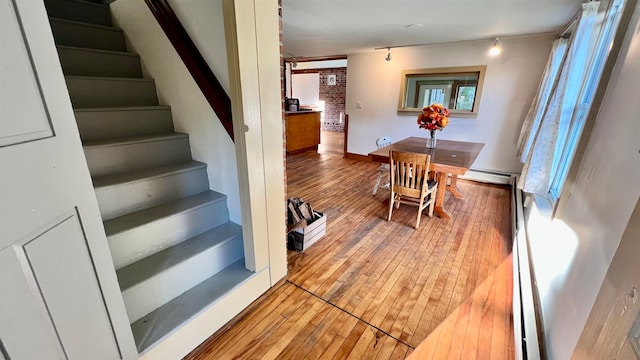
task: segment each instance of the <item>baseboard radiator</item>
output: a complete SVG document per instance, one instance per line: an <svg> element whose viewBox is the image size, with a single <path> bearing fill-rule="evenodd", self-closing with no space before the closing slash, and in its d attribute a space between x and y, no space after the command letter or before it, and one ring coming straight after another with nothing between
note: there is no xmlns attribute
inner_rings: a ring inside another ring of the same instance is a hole
<svg viewBox="0 0 640 360"><path fill-rule="evenodd" d="M512 174L508 173L494 171L481 169L470 169L465 175L459 176L460 179L464 179L469 180L486 183L498 184L507 185L511 184L511 180Z"/></svg>
<svg viewBox="0 0 640 360"><path fill-rule="evenodd" d="M518 175L511 175L512 201L512 211L513 253L513 312L516 359L538 360L544 357L541 351L539 336L539 330L534 292L534 281L532 276L529 258L529 249L525 226L523 196L522 191L517 188Z"/></svg>

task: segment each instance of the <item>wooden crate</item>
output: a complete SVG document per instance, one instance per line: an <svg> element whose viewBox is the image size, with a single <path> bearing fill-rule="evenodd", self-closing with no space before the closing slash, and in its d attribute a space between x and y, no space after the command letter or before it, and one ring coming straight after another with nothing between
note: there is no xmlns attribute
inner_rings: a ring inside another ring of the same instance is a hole
<svg viewBox="0 0 640 360"><path fill-rule="evenodd" d="M305 227L299 229L293 230L302 236L302 251L306 250L310 246L321 238L326 234L326 222L327 218L326 214L314 211L315 214L320 217Z"/></svg>

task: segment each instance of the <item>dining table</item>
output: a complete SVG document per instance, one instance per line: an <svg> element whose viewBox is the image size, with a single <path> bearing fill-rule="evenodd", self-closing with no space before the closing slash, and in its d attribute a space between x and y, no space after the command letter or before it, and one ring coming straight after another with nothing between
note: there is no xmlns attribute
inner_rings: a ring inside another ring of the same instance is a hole
<svg viewBox="0 0 640 360"><path fill-rule="evenodd" d="M417 137L409 137L385 147L380 148L367 154L372 161L382 163L388 163L390 151L397 151L418 153L431 155L430 170L434 172L438 186L434 207L434 211L440 218L451 219L451 215L444 209L444 199L446 190L456 198L462 199L464 196L457 188L457 179L459 175L464 175L471 167L484 145L483 143L438 139L435 148L426 148L427 138ZM449 175L451 178L447 184Z"/></svg>

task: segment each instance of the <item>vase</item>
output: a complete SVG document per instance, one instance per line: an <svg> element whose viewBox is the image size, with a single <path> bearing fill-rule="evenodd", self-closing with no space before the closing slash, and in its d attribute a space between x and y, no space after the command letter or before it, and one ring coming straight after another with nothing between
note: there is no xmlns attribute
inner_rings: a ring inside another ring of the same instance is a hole
<svg viewBox="0 0 640 360"><path fill-rule="evenodd" d="M430 130L430 136L431 137L427 138L426 145L427 148L432 148L430 149L436 148L436 139L435 130Z"/></svg>

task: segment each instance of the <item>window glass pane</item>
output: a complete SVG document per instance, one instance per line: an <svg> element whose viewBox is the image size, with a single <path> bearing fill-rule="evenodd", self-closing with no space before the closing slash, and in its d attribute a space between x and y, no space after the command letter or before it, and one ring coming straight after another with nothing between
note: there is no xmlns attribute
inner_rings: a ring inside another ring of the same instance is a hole
<svg viewBox="0 0 640 360"><path fill-rule="evenodd" d="M457 93L455 109L462 110L472 110L475 97L476 87L474 86L460 86Z"/></svg>
<svg viewBox="0 0 640 360"><path fill-rule="evenodd" d="M444 89L433 89L431 92L430 100L430 104L428 105L435 103L443 103L444 99L444 95L445 93Z"/></svg>
<svg viewBox="0 0 640 360"><path fill-rule="evenodd" d="M445 86L441 85L420 85L421 92L419 98L419 104L422 104L422 108L423 107L429 106L434 103L443 103L449 95L448 94L449 90Z"/></svg>

